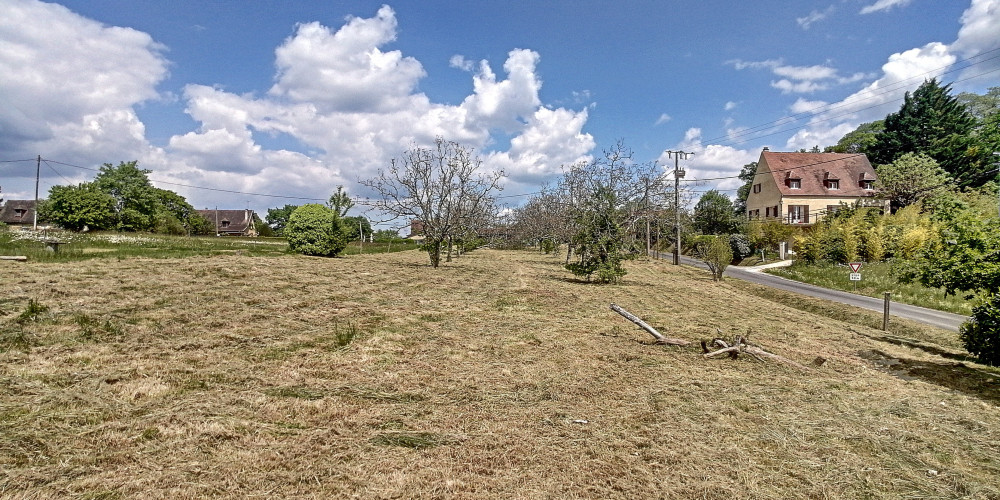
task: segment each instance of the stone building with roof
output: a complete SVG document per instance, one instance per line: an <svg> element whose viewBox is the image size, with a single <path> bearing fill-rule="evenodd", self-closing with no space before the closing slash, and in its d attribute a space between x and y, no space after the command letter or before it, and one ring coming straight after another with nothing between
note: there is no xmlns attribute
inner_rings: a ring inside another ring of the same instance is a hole
<svg viewBox="0 0 1000 500"><path fill-rule="evenodd" d="M865 154L771 152L765 147L758 161L756 173L746 201L747 216L751 219L776 219L791 225L812 225L844 205L857 205L878 207L888 211L888 200L881 198L875 188L876 174Z"/></svg>
<svg viewBox="0 0 1000 500"><path fill-rule="evenodd" d="M248 209L240 210L206 209L196 211L201 215L211 222L215 224L217 234L225 236L240 236L255 237L259 235L255 225L254 216L254 211Z"/></svg>

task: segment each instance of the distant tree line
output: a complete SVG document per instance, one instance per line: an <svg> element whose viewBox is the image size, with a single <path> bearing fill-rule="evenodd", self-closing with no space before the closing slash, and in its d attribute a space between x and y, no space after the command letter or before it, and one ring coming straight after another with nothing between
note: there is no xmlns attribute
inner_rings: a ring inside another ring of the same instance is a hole
<svg viewBox="0 0 1000 500"><path fill-rule="evenodd" d="M105 162L93 181L67 186L54 186L50 189L48 198L40 203L38 209L39 218L72 231L93 230L142 231L169 234L214 234L215 228L213 223L201 215L181 196L174 192L153 187L148 178L149 170L139 169L137 161L121 162L116 166Z"/></svg>

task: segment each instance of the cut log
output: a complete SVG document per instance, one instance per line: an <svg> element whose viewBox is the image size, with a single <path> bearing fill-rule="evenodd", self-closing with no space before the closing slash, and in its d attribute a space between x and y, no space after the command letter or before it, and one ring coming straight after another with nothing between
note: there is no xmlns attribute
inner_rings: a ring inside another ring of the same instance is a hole
<svg viewBox="0 0 1000 500"><path fill-rule="evenodd" d="M663 335L654 328L643 321L634 315L617 305L612 303L609 308L645 330L655 338L657 344L684 346L688 345L690 342L681 339L669 338Z"/></svg>
<svg viewBox="0 0 1000 500"><path fill-rule="evenodd" d="M28 260L27 256L0 256L0 260L6 260L19 261L23 262Z"/></svg>

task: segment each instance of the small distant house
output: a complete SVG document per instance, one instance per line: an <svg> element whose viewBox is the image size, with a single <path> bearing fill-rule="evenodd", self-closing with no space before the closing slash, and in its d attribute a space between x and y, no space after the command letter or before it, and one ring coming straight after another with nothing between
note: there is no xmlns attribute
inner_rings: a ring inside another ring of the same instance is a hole
<svg viewBox="0 0 1000 500"><path fill-rule="evenodd" d="M407 237L408 239L417 240L422 240L425 238L424 229L424 221L417 219L411 219L410 224L409 233Z"/></svg>
<svg viewBox="0 0 1000 500"><path fill-rule="evenodd" d="M875 188L876 173L864 154L771 152L765 147L758 161L756 174L746 202L747 216L751 219L776 219L791 225L812 225L844 205L857 205L877 207L888 211L888 201L881 198Z"/></svg>
<svg viewBox="0 0 1000 500"><path fill-rule="evenodd" d="M19 227L33 226L35 222L35 207L36 205L34 200L7 200L0 208L0 222L12 227L21 226Z"/></svg>
<svg viewBox="0 0 1000 500"><path fill-rule="evenodd" d="M215 224L217 234L224 236L238 236L255 237L259 235L254 222L254 211L248 209L242 210L205 209L197 212L210 221Z"/></svg>

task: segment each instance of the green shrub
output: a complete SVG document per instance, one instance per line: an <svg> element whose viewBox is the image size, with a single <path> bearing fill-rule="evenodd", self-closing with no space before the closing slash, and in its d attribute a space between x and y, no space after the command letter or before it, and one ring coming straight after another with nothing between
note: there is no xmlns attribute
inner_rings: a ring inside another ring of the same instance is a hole
<svg viewBox="0 0 1000 500"><path fill-rule="evenodd" d="M292 251L307 255L331 257L339 255L347 245L348 241L339 216L335 211L323 205L317 204L306 204L295 209L289 218L284 234Z"/></svg>
<svg viewBox="0 0 1000 500"><path fill-rule="evenodd" d="M978 357L981 362L995 366L1000 366L1000 293L989 293L984 296L979 304L973 307L972 318L960 327L960 338L968 351Z"/></svg>
<svg viewBox="0 0 1000 500"><path fill-rule="evenodd" d="M745 235L741 234L733 234L729 236L729 244L733 254L734 259L741 260L749 256L753 253L749 238Z"/></svg>
<svg viewBox="0 0 1000 500"><path fill-rule="evenodd" d="M708 239L698 243L696 246L696 254L709 268L715 281L720 281L725 269L733 259L733 252L728 243L723 237L709 237Z"/></svg>

